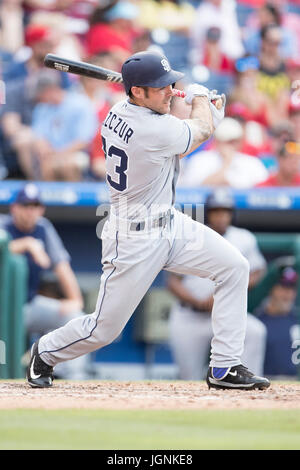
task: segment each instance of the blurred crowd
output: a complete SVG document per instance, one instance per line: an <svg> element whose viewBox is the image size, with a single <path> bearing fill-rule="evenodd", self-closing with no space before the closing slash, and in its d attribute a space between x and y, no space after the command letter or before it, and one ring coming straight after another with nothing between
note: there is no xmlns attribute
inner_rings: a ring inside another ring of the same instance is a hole
<svg viewBox="0 0 300 470"><path fill-rule="evenodd" d="M105 164L100 135L101 124L110 106L126 96L121 85L46 69L43 62L45 54L52 53L75 60L81 60L120 72L123 61L134 52L147 49L159 50L168 57L173 68L185 72L185 81L176 85L181 88L195 81L227 95L226 117L212 138L184 160L179 184L186 187L204 185L246 188L257 186L295 186L300 184L300 0L12 0L1 0L0 5L0 58L1 62L0 113L0 179L20 179L50 181L100 181L105 179ZM182 117L189 117L190 107L180 98L173 98L172 114Z"/></svg>

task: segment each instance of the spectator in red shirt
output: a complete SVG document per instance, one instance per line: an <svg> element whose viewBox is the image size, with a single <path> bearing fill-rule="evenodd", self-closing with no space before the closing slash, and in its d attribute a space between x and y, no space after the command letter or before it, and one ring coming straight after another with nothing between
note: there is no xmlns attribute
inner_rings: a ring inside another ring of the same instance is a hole
<svg viewBox="0 0 300 470"><path fill-rule="evenodd" d="M206 35L206 39L204 43L203 50L203 65L204 65L214 72L223 74L224 73L228 73L233 74L234 70L234 63L227 55L222 52L220 44L221 34L221 29L215 26L208 28Z"/></svg>
<svg viewBox="0 0 300 470"><path fill-rule="evenodd" d="M244 106L247 110L247 120L255 121L262 125L267 127L270 123L270 117L268 111L269 104L268 99L258 88L258 74L259 62L257 58L253 56L246 56L237 60L235 64L236 72L236 83L228 97L228 104L238 103Z"/></svg>
<svg viewBox="0 0 300 470"><path fill-rule="evenodd" d="M288 119L287 121L283 121L277 125L273 126L269 129L269 133L271 140L271 154L275 157L279 152L283 146L286 142L296 140L295 135L292 124Z"/></svg>
<svg viewBox="0 0 300 470"><path fill-rule="evenodd" d="M138 8L132 3L124 1L117 3L107 10L96 9L91 20L91 25L86 37L86 47L88 55L94 55L108 51L116 56L122 64L132 52L133 48L133 41L136 33L134 28L133 21L138 15Z"/></svg>
<svg viewBox="0 0 300 470"><path fill-rule="evenodd" d="M263 182L256 185L259 187L275 187L300 186L300 144L296 142L286 142L279 152L278 157L277 155L278 168L277 172L273 174Z"/></svg>

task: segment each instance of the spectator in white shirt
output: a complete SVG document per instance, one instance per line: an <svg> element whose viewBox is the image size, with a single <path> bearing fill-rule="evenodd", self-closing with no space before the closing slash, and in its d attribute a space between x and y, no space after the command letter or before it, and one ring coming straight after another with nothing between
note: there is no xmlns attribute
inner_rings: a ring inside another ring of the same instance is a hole
<svg viewBox="0 0 300 470"><path fill-rule="evenodd" d="M263 181L268 177L268 171L260 160L256 157L245 154L239 152L242 142L243 136L243 129L240 123L233 118L225 117L214 133L215 141L215 145L213 149L206 151L200 151L195 153L188 162L180 182L181 186L191 187L206 186L229 186L233 188L240 189L250 188Z"/></svg>

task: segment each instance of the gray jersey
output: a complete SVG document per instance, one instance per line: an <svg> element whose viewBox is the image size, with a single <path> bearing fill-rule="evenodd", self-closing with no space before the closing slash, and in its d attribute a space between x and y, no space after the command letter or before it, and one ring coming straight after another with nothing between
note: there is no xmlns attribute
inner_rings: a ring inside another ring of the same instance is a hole
<svg viewBox="0 0 300 470"><path fill-rule="evenodd" d="M107 182L109 186L110 192L112 209L116 215L125 218L139 219L145 209L151 216L161 211L160 207L169 208L174 202L175 187L178 176L179 164L179 155L188 151L192 142L192 133L190 127L186 122L168 114L161 115L147 108L137 106L126 100L118 103L111 109L103 124L102 129L103 148L106 155Z"/></svg>

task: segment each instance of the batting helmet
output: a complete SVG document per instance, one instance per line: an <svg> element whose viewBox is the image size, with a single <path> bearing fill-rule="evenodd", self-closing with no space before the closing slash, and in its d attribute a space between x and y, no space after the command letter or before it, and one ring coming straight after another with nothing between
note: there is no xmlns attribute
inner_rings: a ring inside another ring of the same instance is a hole
<svg viewBox="0 0 300 470"><path fill-rule="evenodd" d="M226 188L218 188L208 195L207 199L206 200L206 210L222 208L224 209L233 210L235 206L234 200L231 191Z"/></svg>
<svg viewBox="0 0 300 470"><path fill-rule="evenodd" d="M130 90L132 86L147 86L155 88L161 88L172 84L183 78L184 74L173 70L171 68L167 58L163 55L157 52L143 51L135 54L128 58L124 63L121 71L126 93L129 94Z"/></svg>

